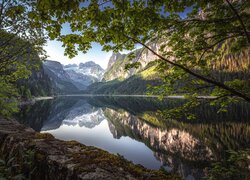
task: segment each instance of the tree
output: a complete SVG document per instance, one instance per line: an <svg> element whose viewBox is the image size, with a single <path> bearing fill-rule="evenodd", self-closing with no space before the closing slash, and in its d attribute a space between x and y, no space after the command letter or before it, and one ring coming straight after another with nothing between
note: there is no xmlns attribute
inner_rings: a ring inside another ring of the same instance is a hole
<svg viewBox="0 0 250 180"><path fill-rule="evenodd" d="M41 14L46 14L46 17L41 17L42 22L46 24L50 38L62 41L65 48L65 54L71 57L77 54L77 50L85 52L91 47L91 42L97 42L103 45L103 49L117 51L124 49L132 50L136 44L140 44L160 58L160 70L165 73L165 78L166 83L163 87L167 93L173 93L175 83L179 80L183 80L187 84L181 88L190 94L192 98L197 96L197 92L207 91L208 87L215 90L211 93L217 96L217 100L223 99L223 101L237 97L250 102L249 83L249 79L236 79L226 82L212 76L214 71L227 71L227 67L219 66L234 56L236 61L240 63L239 54L243 54L242 58L249 59L249 45L250 41L249 28L249 11L250 4L248 0L234 1L230 0L220 1L196 1L190 0L186 1L148 0L125 0L119 1L115 0L63 1L63 3L56 1L41 0L38 4L38 8ZM73 33L65 35L61 34L62 25L67 22L71 23L69 24ZM157 42L161 43L162 47L159 52L154 51L148 44L150 42ZM249 64L244 63L247 67L238 70L249 74Z"/></svg>
<svg viewBox="0 0 250 180"><path fill-rule="evenodd" d="M20 1L10 0L4 0L0 2L0 115L7 116L14 112L18 110L17 105L17 99L19 96L17 88L15 83L20 79L28 78L31 73L32 69L38 68L38 64L40 60L39 56L44 57L44 52L42 48L45 42L45 36L42 24L35 20L35 16L34 15L36 10L35 7L36 3L32 1L18 0Z"/></svg>

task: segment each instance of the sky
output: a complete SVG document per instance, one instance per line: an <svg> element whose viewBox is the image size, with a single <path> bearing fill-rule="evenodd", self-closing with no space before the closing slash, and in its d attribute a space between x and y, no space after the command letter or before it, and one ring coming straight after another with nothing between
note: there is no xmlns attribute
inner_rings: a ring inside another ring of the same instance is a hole
<svg viewBox="0 0 250 180"><path fill-rule="evenodd" d="M69 57L65 56L64 55L64 47L62 47L62 43L58 41L54 40L53 41L49 40L44 48L47 52L48 58L46 59L57 61L64 65L71 64L76 64L83 63L89 61L93 61L97 64L99 64L102 68L106 69L110 56L111 58L112 52L110 52L102 51L102 46L97 43L92 43L92 49L91 49L85 54L79 51L78 50L78 55L71 59ZM65 35L68 34L72 33L69 23L65 23L62 27L61 34Z"/></svg>
<svg viewBox="0 0 250 180"><path fill-rule="evenodd" d="M58 41L54 40L53 41L49 40L48 39L47 45L43 47L47 52L48 58L46 59L57 61L64 65L71 64L76 64L83 63L89 61L93 61L97 64L98 64L104 69L106 69L108 64L109 59L112 55L112 51L108 52L104 51L102 51L102 47L100 44L96 43L92 43L92 48L85 54L79 51L78 50L78 55L71 59L66 56L64 56L64 47L62 47L62 43ZM68 23L67 23L63 25L63 29L61 30L61 34L67 34L72 33L72 32ZM120 52L120 53L125 54L129 53L129 51L125 50ZM137 49L141 47L140 45L136 45L136 49Z"/></svg>
<svg viewBox="0 0 250 180"><path fill-rule="evenodd" d="M92 43L92 49L91 49L85 54L81 52L78 52L78 55L71 59L66 56L64 56L64 48L62 47L62 43L54 40L52 41L48 41L47 45L43 48L47 51L48 59L48 60L52 60L57 61L64 65L69 64L76 64L83 63L89 61L93 61L97 64L99 64L102 68L106 69L110 56L111 58L112 52L108 52L102 51L102 46L96 43ZM62 31L61 29L61 34L67 34L72 33L72 32L68 23L64 23ZM187 13L187 12L191 11L191 8L186 8L185 12L181 13L180 12L181 16L185 17ZM119 53L126 54L130 52L125 50ZM137 45L136 44L136 49L141 48L141 46Z"/></svg>
<svg viewBox="0 0 250 180"><path fill-rule="evenodd" d="M64 56L64 48L62 47L62 43L54 40L52 41L48 41L47 46L46 46L43 48L47 51L48 59L51 60L57 61L64 65L69 64L78 64L82 62L93 61L97 64L99 64L102 68L106 69L109 59L112 54L112 52L105 52L101 50L102 48L99 44L95 43L92 44L92 49L91 49L85 54L81 52L78 52L78 55L75 57L71 59L66 56Z"/></svg>
<svg viewBox="0 0 250 180"><path fill-rule="evenodd" d="M96 43L92 43L92 49L91 49L85 54L81 52L78 51L78 55L71 59L66 56L64 56L64 48L62 47L62 43L54 40L52 41L48 41L47 46L46 46L43 48L47 51L48 59L48 60L52 60L60 62L60 63L65 65L68 64L76 64L83 63L89 61L93 61L97 64L99 64L102 68L106 69L110 56L111 58L112 52L108 52L102 51L102 46ZM61 34L67 34L72 33L72 32L68 23L65 23L61 31ZM124 52L122 53L127 53L125 52Z"/></svg>

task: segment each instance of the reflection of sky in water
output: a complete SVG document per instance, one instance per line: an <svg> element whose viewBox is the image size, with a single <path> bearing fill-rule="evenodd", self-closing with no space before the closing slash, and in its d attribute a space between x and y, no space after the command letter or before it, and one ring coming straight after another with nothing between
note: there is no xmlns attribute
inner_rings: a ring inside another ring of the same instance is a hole
<svg viewBox="0 0 250 180"><path fill-rule="evenodd" d="M180 174L184 179L193 180L200 180L204 175L204 170L210 163L211 153L219 159L226 160L225 150L234 147L235 150L249 148L249 105L243 104L231 105L227 113L217 114L218 109L212 106L202 106L194 111L197 116L197 120L191 121L184 119L179 122L174 120L164 122L167 128L156 127L142 120L142 115L148 115L154 117L156 111L168 108L173 108L180 105L179 100L168 100L162 103L152 99L122 97L124 98L100 97L83 98L75 97L61 97L53 100L40 101L31 106L23 108L18 119L23 123L27 124L35 130L52 133L55 137L64 140L76 140L84 144L101 148L115 154L120 154L129 160L142 165L148 168L157 169L164 163L165 169ZM220 147L215 149L212 147Z"/></svg>
<svg viewBox="0 0 250 180"><path fill-rule="evenodd" d="M123 156L127 159L137 164L140 164L148 168L155 169L160 169L161 164L154 156L152 151L143 143L136 141L129 137L122 137L119 139L115 139L109 129L107 120L104 120L98 125L90 129L85 127L81 127L78 125L73 126L69 126L64 124L59 127L58 129L45 131L52 134L57 138L65 140L75 140L80 142L86 145L98 147L108 151L115 154L117 153Z"/></svg>

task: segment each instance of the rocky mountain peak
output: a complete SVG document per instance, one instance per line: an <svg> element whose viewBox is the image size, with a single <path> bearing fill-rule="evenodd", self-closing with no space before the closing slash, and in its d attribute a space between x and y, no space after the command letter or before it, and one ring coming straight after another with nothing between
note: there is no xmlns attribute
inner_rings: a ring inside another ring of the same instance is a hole
<svg viewBox="0 0 250 180"><path fill-rule="evenodd" d="M63 69L63 67L61 63L56 61L50 60L46 60L44 63L46 66L54 69L61 70Z"/></svg>
<svg viewBox="0 0 250 180"><path fill-rule="evenodd" d="M87 86L102 79L104 71L101 67L101 66L91 61L84 63L80 63L79 65L75 64L62 65L60 62L48 60L44 62L43 66L46 72L50 78L54 83L55 89L58 89L59 94L60 93L74 93L80 90L85 90ZM72 89L69 92L68 89Z"/></svg>
<svg viewBox="0 0 250 180"><path fill-rule="evenodd" d="M127 55L123 54L122 54L118 52L117 53L113 52L110 58L108 63L107 70L109 70L118 59L125 59L123 58Z"/></svg>
<svg viewBox="0 0 250 180"><path fill-rule="evenodd" d="M76 64L67 64L69 65L64 65L64 68L71 68L78 67L78 65Z"/></svg>
<svg viewBox="0 0 250 180"><path fill-rule="evenodd" d="M96 79L95 82L98 81L100 81L102 78L104 73L104 69L99 65L92 61L88 61L88 62L78 64L80 65L76 67L72 67L72 66L68 68L65 68L65 70L72 69L76 72L85 75L89 76Z"/></svg>
<svg viewBox="0 0 250 180"><path fill-rule="evenodd" d="M113 53L109 60L108 67L104 75L104 81L108 81L116 79L126 79L134 75L146 67L149 62L153 61L158 58L153 53L146 49L142 48L138 49L136 49L130 53L135 53L135 57L131 61L128 54ZM125 66L127 63L131 63L132 62L138 62L142 65L137 69L130 69L129 71L125 70ZM158 52L159 49L161 44L153 42L147 44L150 48L157 52Z"/></svg>
<svg viewBox="0 0 250 180"><path fill-rule="evenodd" d="M79 69L88 68L97 68L101 70L103 70L101 66L92 61L87 61L89 62L81 63L79 65Z"/></svg>

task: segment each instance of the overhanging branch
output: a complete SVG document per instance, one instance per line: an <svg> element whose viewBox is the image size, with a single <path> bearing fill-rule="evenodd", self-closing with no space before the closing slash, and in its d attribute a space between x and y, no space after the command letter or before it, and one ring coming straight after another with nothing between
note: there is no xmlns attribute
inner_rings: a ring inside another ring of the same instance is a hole
<svg viewBox="0 0 250 180"><path fill-rule="evenodd" d="M247 101L250 102L250 97L247 96L247 95L228 86L223 83L216 81L212 79L210 79L201 75L197 73L192 71L184 66L180 64L173 62L169 60L157 53L152 49L148 46L135 38L124 35L127 38L135 42L140 44L146 48L150 51L155 55L166 62L172 65L181 69L187 73L195 77L208 83L213 84L216 86L228 91L233 94L237 96L242 98Z"/></svg>

